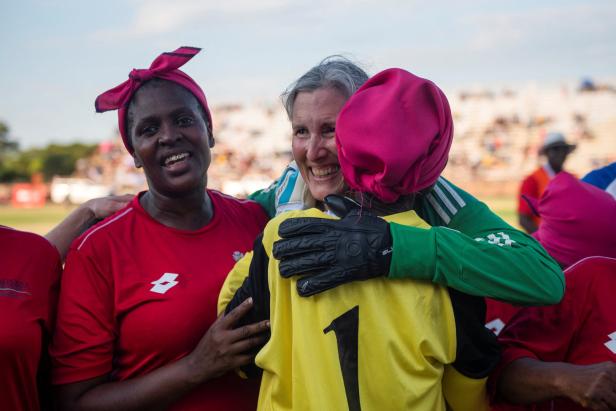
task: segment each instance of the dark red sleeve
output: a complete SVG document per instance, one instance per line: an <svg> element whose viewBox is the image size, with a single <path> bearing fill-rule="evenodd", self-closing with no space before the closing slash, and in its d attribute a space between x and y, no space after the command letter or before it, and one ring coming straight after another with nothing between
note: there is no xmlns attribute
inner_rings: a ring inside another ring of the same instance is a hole
<svg viewBox="0 0 616 411"><path fill-rule="evenodd" d="M537 182L532 174L524 179L521 185L519 194L518 199L518 213L525 215L533 216L534 214L531 209L527 203L522 197L522 195L537 199L539 198L539 190Z"/></svg>
<svg viewBox="0 0 616 411"><path fill-rule="evenodd" d="M80 251L70 250L61 283L56 328L50 350L53 365L52 376L52 383L56 385L76 382L108 374L112 369L114 334L114 301L111 277L101 272L89 256Z"/></svg>

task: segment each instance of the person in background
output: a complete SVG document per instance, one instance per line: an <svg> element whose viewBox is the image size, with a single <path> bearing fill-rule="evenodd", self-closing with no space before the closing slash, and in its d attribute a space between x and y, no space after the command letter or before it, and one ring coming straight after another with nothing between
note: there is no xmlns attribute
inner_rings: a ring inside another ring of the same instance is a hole
<svg viewBox="0 0 616 411"><path fill-rule="evenodd" d="M52 409L50 391L48 345L54 325L59 282L61 270L61 260L59 254L49 242L36 234L19 231L0 225L0 259L2 266L0 278L0 394L2 409L17 411L36 411L42 409Z"/></svg>
<svg viewBox="0 0 616 411"><path fill-rule="evenodd" d="M541 219L534 214L522 196L534 198L540 198L551 179L562 170L567 157L575 150L576 145L568 143L563 134L556 132L547 133L539 153L547 158L547 162L537 169L523 180L520 189L518 201L518 220L521 227L530 234L536 231Z"/></svg>
<svg viewBox="0 0 616 411"><path fill-rule="evenodd" d="M565 268L566 290L563 301L553 306L521 308L510 320L498 337L503 347L503 357L498 368L491 377L491 385L495 398L494 410L512 409L507 404L533 404L533 410L616 410L616 285L616 202L611 196L595 187L579 181L571 174L563 172L554 178L536 207L542 217L541 225L535 235L553 257Z"/></svg>
<svg viewBox="0 0 616 411"><path fill-rule="evenodd" d="M237 255L251 249L254 239L264 226L267 217L257 203L233 198L207 188L207 175L214 143L211 117L204 92L195 81L179 69L201 49L184 47L159 56L148 69L132 70L127 81L99 96L95 103L97 111L117 110L120 134L137 167L143 167L149 189L139 194L125 207L87 231L71 244L62 278L57 323L50 351L53 363L52 381L56 388L60 409L81 410L209 409L244 410L254 407L259 385L241 380L229 371L253 361L248 349L262 342L260 335L268 326L266 321L233 329L237 322L251 307L251 300L245 301L232 313L216 318L216 300L221 286Z"/></svg>
<svg viewBox="0 0 616 411"><path fill-rule="evenodd" d="M596 169L590 172L582 178L582 181L595 186L605 191L609 194L616 200L616 162L614 162L602 168Z"/></svg>
<svg viewBox="0 0 616 411"><path fill-rule="evenodd" d="M391 258L391 240L387 220L424 232L428 226L411 209L416 192L435 183L446 163L453 135L451 112L446 97L435 84L401 69L389 69L375 75L348 99L335 88L327 87L296 93L292 117L294 157L317 208L284 212L269 222L261 239L257 241L248 271L238 264L227 278L219 299L219 310L231 310L247 297L255 299L255 309L249 313L251 321L271 318L271 338L256 357L256 363L263 371L258 409L349 409L478 410L487 406L484 388L485 378L499 357L495 338L484 326L484 298L471 296L424 281L391 281L382 277L346 284L309 299L299 296L295 290L311 293L313 285L293 277L282 279L277 254L289 245L277 241L278 233L300 231L310 236L306 241L317 247L320 243L343 242L338 254L363 265L362 255L376 255L379 260ZM352 229L340 239L328 234L329 224L335 220L325 212L340 214L343 225ZM332 128L320 127L316 119L322 116L337 121L335 136ZM329 263L327 258L305 262L302 273ZM361 205L331 194L351 194ZM379 267L381 261L374 260L365 264L367 270ZM363 232L368 238L353 236L354 232ZM313 219L316 223L302 226Z"/></svg>

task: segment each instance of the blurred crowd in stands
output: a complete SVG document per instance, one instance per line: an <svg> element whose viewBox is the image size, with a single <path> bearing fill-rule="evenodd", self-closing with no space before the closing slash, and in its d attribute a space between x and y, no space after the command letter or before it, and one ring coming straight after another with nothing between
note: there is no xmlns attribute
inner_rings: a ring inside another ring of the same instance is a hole
<svg viewBox="0 0 616 411"><path fill-rule="evenodd" d="M608 164L616 160L616 140L613 131L616 127L616 92L614 87L594 84L591 80L584 80L576 87L563 86L555 88L527 86L518 90L504 89L500 91L480 90L449 93L456 127L449 162L444 175L465 187L483 195L514 195L522 178L540 165L539 152L548 130L558 130L565 134L568 140L578 145L578 149L568 159L567 170L581 176L588 170ZM291 158L289 149L291 134L283 108L277 101L266 104L230 104L213 107L215 145L213 164L210 171L208 186L236 196L242 196L266 186L279 175ZM75 176L106 187L113 194L133 193L145 189L146 183L142 172L134 167L132 158L123 148L119 137L101 142L96 155L78 161Z"/></svg>

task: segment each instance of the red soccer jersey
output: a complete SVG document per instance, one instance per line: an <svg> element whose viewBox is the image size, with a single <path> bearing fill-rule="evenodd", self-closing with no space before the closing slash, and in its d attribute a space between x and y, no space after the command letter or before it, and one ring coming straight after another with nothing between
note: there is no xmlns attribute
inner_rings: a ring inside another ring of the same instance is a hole
<svg viewBox="0 0 616 411"><path fill-rule="evenodd" d="M53 323L61 266L59 253L48 241L37 235L19 231L0 226L0 260L2 264L0 277L0 408L8 410L36 410L40 409L37 381L41 359L46 350ZM48 376L49 365L40 368L41 377Z"/></svg>
<svg viewBox="0 0 616 411"><path fill-rule="evenodd" d="M58 309L58 324L51 351L54 363L53 384L65 384L85 380L107 374L120 381L144 375L164 365L176 361L191 352L217 317L216 305L219 292L228 273L242 254L252 249L254 240L264 227L267 217L258 204L251 201L242 201L208 189L215 214L208 225L196 231L184 231L165 226L150 217L141 206L137 197L125 208L88 231L73 243L65 266ZM242 380L231 373L223 377L207 382L176 403L172 409L222 409L226 410L255 409L259 383Z"/></svg>
<svg viewBox="0 0 616 411"><path fill-rule="evenodd" d="M498 337L503 346L503 355L499 369L519 358L530 357L549 362L565 362L581 365L585 365L608 361L616 362L616 275L616 259L605 257L589 257L574 264L565 271L566 291L563 299L558 305L539 307L528 307L520 310L510 321ZM583 410L571 401L558 399L535 407L536 410Z"/></svg>

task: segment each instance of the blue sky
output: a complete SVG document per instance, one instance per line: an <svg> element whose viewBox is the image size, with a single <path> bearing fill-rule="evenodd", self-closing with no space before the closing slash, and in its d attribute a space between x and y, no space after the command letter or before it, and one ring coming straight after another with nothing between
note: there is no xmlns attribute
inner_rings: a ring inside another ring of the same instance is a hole
<svg viewBox="0 0 616 411"><path fill-rule="evenodd" d="M93 101L99 93L124 81L131 68L145 68L161 51L170 51L181 45L200 46L205 50L185 66L185 70L203 86L211 105L227 102L273 100L295 78L329 54L344 54L359 62L371 73L392 66L399 66L431 79L446 89L483 85L490 86L517 85L532 81L555 84L588 76L600 80L616 76L616 1L508 1L298 0L140 0L91 2L87 1L22 0L3 3L0 30L0 120L5 121L22 147L41 146L50 142L99 141L114 135L116 117L113 113L94 114Z"/></svg>

